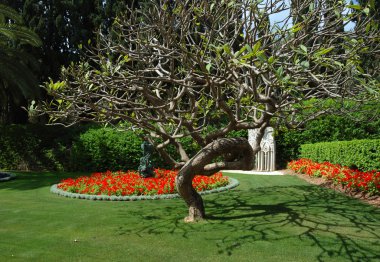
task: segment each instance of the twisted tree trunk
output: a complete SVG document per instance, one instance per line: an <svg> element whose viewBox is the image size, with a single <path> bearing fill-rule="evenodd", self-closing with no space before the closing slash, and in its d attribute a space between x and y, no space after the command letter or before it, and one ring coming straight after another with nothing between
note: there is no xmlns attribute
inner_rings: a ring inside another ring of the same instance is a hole
<svg viewBox="0 0 380 262"><path fill-rule="evenodd" d="M189 216L185 217L185 222L194 222L205 218L205 210L202 198L192 186L192 181L195 175L205 175L209 176L223 169L236 169L249 170L253 169L254 161L254 155L260 148L253 150L246 138L224 138L213 141L200 151L182 167L176 178L176 186L179 193L186 203L189 208ZM214 159L221 156L226 160L219 162L213 162Z"/></svg>

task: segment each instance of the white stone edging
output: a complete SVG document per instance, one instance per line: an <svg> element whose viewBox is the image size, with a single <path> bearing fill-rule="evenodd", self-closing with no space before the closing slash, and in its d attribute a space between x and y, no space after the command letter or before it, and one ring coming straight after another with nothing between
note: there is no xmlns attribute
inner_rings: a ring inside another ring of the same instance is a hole
<svg viewBox="0 0 380 262"><path fill-rule="evenodd" d="M3 182L8 181L15 178L17 176L15 175L10 173L4 172L0 172L2 174L9 175L6 177L0 178L0 182Z"/></svg>
<svg viewBox="0 0 380 262"><path fill-rule="evenodd" d="M227 173L240 174L257 175L282 175L286 174L285 172L280 170L274 171L266 171L248 170L223 170L220 172L224 173L229 174Z"/></svg>

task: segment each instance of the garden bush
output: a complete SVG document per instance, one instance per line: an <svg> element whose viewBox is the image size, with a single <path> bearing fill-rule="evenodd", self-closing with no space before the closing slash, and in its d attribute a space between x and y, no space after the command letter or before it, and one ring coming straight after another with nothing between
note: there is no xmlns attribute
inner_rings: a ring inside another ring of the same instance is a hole
<svg viewBox="0 0 380 262"><path fill-rule="evenodd" d="M69 128L65 128L58 126L47 126L36 124L31 124L27 125L8 125L0 126L0 169L17 170L39 170L43 169L54 170L63 170L68 164L68 149L73 138L87 127L80 126Z"/></svg>
<svg viewBox="0 0 380 262"><path fill-rule="evenodd" d="M283 128L276 131L276 137L275 137L277 148L277 162L280 168L284 168L289 161L300 158L300 148L302 144L307 144L320 142L343 141L347 141L355 139L380 139L380 118L372 120L369 119L361 121L354 121L350 118L342 116L327 115L312 121L308 122L302 130L291 130Z"/></svg>
<svg viewBox="0 0 380 262"><path fill-rule="evenodd" d="M140 130L119 130L112 128L98 128L90 129L80 135L78 139L73 142L70 160L70 170L77 171L95 171L118 170L137 170L142 154L141 146L143 134ZM200 149L199 145L193 141L190 137L185 137L180 139L184 149L191 158ZM156 151L154 151L151 160L155 168L173 168L165 162ZM167 151L178 161L180 157L173 146L169 145ZM238 136L242 132L238 132L232 134Z"/></svg>
<svg viewBox="0 0 380 262"><path fill-rule="evenodd" d="M1 152L0 155L0 168L5 169L28 169L30 165L29 163L35 163L37 150L40 143L40 139L26 130L17 126L14 125L10 126L1 126L0 145Z"/></svg>
<svg viewBox="0 0 380 262"><path fill-rule="evenodd" d="M132 131L119 131L88 124L84 124L68 128L60 126L50 126L34 124L26 125L9 125L0 127L0 169L7 170L37 170L80 171L116 170L123 168L130 168L137 169L138 164L141 153L141 139Z"/></svg>
<svg viewBox="0 0 380 262"><path fill-rule="evenodd" d="M71 150L70 159L70 169L78 171L95 171L118 170L130 170L137 169L141 155L141 146L142 140L138 133L131 130L125 130L121 131L111 128L104 127L106 128L92 128L81 134L78 139L74 140Z"/></svg>
<svg viewBox="0 0 380 262"><path fill-rule="evenodd" d="M55 170L78 171L95 171L137 169L142 152L140 146L142 140L138 131L127 130L121 132L108 127L104 128L93 124L83 124L68 128L60 126L49 126L33 124L27 125L16 125L0 126L0 169L15 170ZM329 141L359 139L367 138L380 139L380 119L372 122L354 122L347 118L336 116L325 116L325 117L309 122L303 131L280 129L276 131L275 137L277 145L277 158L278 168L286 167L286 163L293 159L298 159L300 155L300 146L303 144ZM186 151L192 156L201 148L188 137L180 139ZM164 162L155 151L152 161L156 167L167 168L172 168ZM247 137L247 130L242 130L230 133L230 137ZM175 153L175 149L171 147L169 151L176 159L180 158ZM210 130L218 128L216 124L208 126Z"/></svg>
<svg viewBox="0 0 380 262"><path fill-rule="evenodd" d="M331 163L356 168L363 171L380 170L380 138L375 140L358 140L346 141L326 142L311 144L305 144L301 146L301 158L307 158L317 162L322 162L327 161Z"/></svg>
<svg viewBox="0 0 380 262"><path fill-rule="evenodd" d="M83 171L90 172L112 170L137 170L142 152L141 148L142 138L142 133L138 130L119 130L108 127L104 127L88 124L84 124L67 128L60 126L50 126L35 124L29 124L27 125L9 125L0 127L0 170L34 170ZM199 146L188 137L180 139L184 147L191 157L199 150ZM153 152L152 161L155 167L168 168L172 168L168 164L164 162L157 152ZM246 136L246 131L239 131L231 134L231 136ZM174 147L170 147L169 151L176 159L180 158L175 153Z"/></svg>

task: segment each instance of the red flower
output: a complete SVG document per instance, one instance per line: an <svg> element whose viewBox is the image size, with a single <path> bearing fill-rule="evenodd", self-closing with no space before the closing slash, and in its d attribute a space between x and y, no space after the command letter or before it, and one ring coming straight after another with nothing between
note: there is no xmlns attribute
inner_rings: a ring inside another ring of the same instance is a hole
<svg viewBox="0 0 380 262"><path fill-rule="evenodd" d="M109 171L102 173L93 173L90 177L84 176L74 179L70 178L61 181L58 185L60 189L71 192L78 192L83 194L100 195L143 195L166 194L171 194L176 193L175 182L175 178L178 174L178 170L173 170L155 169L155 177L142 179L137 172L133 171L121 172L123 171L113 172ZM205 176L196 176L193 181L193 186L197 191L201 191L223 186L228 185L228 177L224 177L220 172L209 177Z"/></svg>
<svg viewBox="0 0 380 262"><path fill-rule="evenodd" d="M298 173L306 174L312 176L318 176L334 182L334 184L340 184L349 188L372 194L380 194L380 172L375 170L367 172L363 172L356 170L350 169L346 167L336 164L332 164L328 162L321 163L317 163L312 161L308 159L300 159L295 161L291 161L288 165L288 168Z"/></svg>

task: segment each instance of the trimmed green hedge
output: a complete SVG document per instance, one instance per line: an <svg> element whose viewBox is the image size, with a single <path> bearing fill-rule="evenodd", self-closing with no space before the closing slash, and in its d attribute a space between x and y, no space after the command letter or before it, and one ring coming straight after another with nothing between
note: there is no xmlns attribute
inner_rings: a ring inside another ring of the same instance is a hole
<svg viewBox="0 0 380 262"><path fill-rule="evenodd" d="M367 120L359 121L354 121L350 118L341 116L327 115L307 123L302 131L282 129L276 131L276 137L275 137L277 149L277 157L276 155L277 163L279 168L285 168L289 161L300 158L300 149L301 145L305 144L322 142L343 141L367 139L380 139L380 118L371 119L369 115Z"/></svg>
<svg viewBox="0 0 380 262"><path fill-rule="evenodd" d="M92 128L79 135L78 139L74 140L71 148L70 157L70 170L77 171L98 171L100 172L108 170L137 170L142 155L141 142L142 132L137 130L125 130L119 131L112 128ZM194 142L190 137L180 139L185 150L190 157L200 150L199 145ZM152 156L152 162L155 167L166 168L172 168L168 164L163 161L157 152L154 152ZM169 146L168 151L173 157L179 160L179 156L173 146ZM230 136L235 136L244 135L244 132L233 132Z"/></svg>
<svg viewBox="0 0 380 262"><path fill-rule="evenodd" d="M316 162L322 162L327 161L334 164L339 164L364 171L376 170L380 170L380 138L375 140L359 140L345 141L327 142L311 144L305 144L301 146L301 152L300 157L310 159Z"/></svg>
<svg viewBox="0 0 380 262"><path fill-rule="evenodd" d="M86 171L127 170L137 169L142 152L140 146L142 141L137 131L120 131L110 128L105 128L89 124L84 124L68 128L57 126L49 126L33 124L26 125L16 125L0 126L0 170L33 170ZM340 117L329 116L322 120L314 121L309 123L306 130L302 132L282 130L276 132L277 154L277 163L279 168L285 167L288 160L300 158L299 149L301 144L313 143L322 141L359 139L366 137L373 139L380 139L380 120L373 125L362 123L358 126L351 125ZM189 138L182 138L182 144L191 157L199 150L199 146ZM157 167L170 168L158 155L154 153L152 161ZM247 130L231 132L230 137L247 137ZM170 153L177 158L174 148L169 148ZM210 125L207 132L217 128Z"/></svg>
<svg viewBox="0 0 380 262"><path fill-rule="evenodd" d="M67 128L59 126L50 126L30 124L31 125L16 125L0 126L0 170L42 170L75 171L96 171L137 169L141 155L141 150L140 146L142 141L137 132L131 131L118 131L114 129L101 127L92 125L83 125Z"/></svg>
<svg viewBox="0 0 380 262"><path fill-rule="evenodd" d="M141 146L142 141L141 136L141 131L135 130L136 131L128 130L119 131L113 128L96 126L92 124L85 124L67 128L60 126L50 126L34 124L26 125L14 125L0 126L0 170L37 170L102 172L108 170L137 170L142 153ZM190 156L194 155L200 148L192 139L188 137L181 139L183 146ZM168 168L172 168L160 158L159 154L155 152L152 157L152 162L155 167ZM174 157L179 158L174 147L169 147L168 150ZM241 131L230 134L232 136L247 136L246 132Z"/></svg>
<svg viewBox="0 0 380 262"><path fill-rule="evenodd" d="M132 170L137 169L141 155L141 150L140 146L142 142L141 138L137 134L132 131L120 131L110 128L92 128L81 134L80 134L79 138L74 140L71 148L70 157L70 169L80 171L97 171L102 172L108 170Z"/></svg>
<svg viewBox="0 0 380 262"><path fill-rule="evenodd" d="M89 127L85 126L81 126L70 128L65 128L58 126L47 126L35 124L27 125L10 125L0 126L0 169L13 170L64 170L68 166L68 162L70 151L71 141Z"/></svg>

